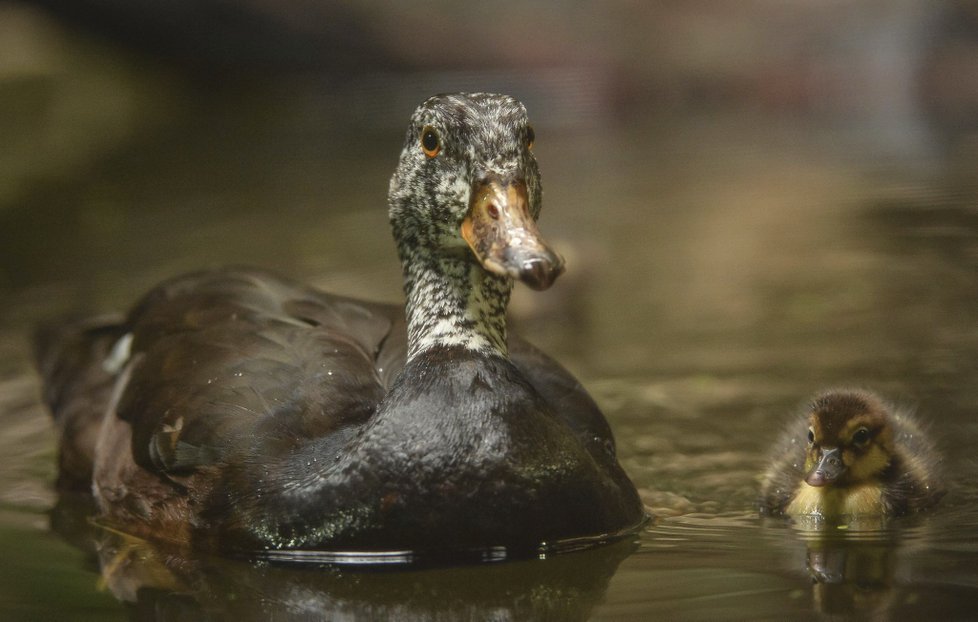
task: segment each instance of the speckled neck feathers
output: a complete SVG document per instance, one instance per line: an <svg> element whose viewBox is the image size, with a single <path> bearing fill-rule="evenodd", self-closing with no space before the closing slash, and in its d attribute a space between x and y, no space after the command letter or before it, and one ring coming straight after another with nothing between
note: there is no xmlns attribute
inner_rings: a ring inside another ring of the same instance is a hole
<svg viewBox="0 0 978 622"><path fill-rule="evenodd" d="M505 315L512 286L512 280L487 274L479 264L464 257L435 257L415 249L401 248L401 254L404 264L407 319L408 325L409 359L434 346L459 346L488 355L507 356Z"/></svg>
<svg viewBox="0 0 978 622"><path fill-rule="evenodd" d="M526 113L521 103L507 96L471 94L462 96L435 96L423 104L412 117L399 162L391 181L388 199L391 225L403 267L409 339L409 359L434 346L459 346L490 355L507 356L505 314L513 279L487 272L461 237L459 227L469 210L474 185L488 176L524 180L529 198L529 210L534 219L539 213L541 191L537 163L529 152ZM437 156L426 155L419 140L429 129L436 131L440 142Z"/></svg>

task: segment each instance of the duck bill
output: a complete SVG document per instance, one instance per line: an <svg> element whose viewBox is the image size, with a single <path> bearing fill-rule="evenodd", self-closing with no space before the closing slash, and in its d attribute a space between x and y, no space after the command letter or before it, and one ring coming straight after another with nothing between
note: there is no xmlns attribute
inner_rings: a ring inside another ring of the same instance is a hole
<svg viewBox="0 0 978 622"><path fill-rule="evenodd" d="M530 214L526 184L521 180L507 181L497 178L491 178L474 185L468 213L461 224L461 235L483 267L491 273L520 280L535 290L543 290L550 287L564 269L563 259L541 238L534 220Z"/></svg>
<svg viewBox="0 0 978 622"><path fill-rule="evenodd" d="M845 472L846 468L842 460L840 448L824 449L817 464L810 470L805 479L806 483L812 486L819 487L831 484L837 480Z"/></svg>

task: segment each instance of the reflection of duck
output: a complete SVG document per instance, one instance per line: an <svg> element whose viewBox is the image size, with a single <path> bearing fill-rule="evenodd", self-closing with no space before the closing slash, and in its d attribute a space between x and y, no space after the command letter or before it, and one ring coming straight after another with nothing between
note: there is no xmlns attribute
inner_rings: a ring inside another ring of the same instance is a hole
<svg viewBox="0 0 978 622"><path fill-rule="evenodd" d="M465 566L406 568L399 572L365 572L355 567L287 563L247 564L235 559L222 559L187 551L177 553L151 543L110 533L96 534L102 585L131 611L140 612L132 620L220 620L249 621L370 620L424 621L437 620L586 620L605 597L611 579L622 560L634 551L636 543L624 539L607 546L568 554L504 564L482 564Z"/></svg>
<svg viewBox="0 0 978 622"><path fill-rule="evenodd" d="M389 195L390 217L405 276L406 320L397 308L327 295L259 271L229 270L188 275L165 283L146 296L120 325L88 327L82 334L63 328L43 334L38 348L48 399L70 445L61 449L76 466L85 455L92 461L95 494L104 519L137 532L226 548L324 548L383 549L507 546L532 547L543 541L608 534L635 527L644 517L636 491L616 461L610 428L593 401L565 369L518 338L506 339L505 312L514 278L540 290L549 286L562 270L562 261L540 238L535 225L541 202L540 179L524 107L510 97L480 94L431 97L414 112ZM107 384L115 386L97 441L74 447L70 441L89 437L76 431L73 418L106 410ZM109 357L93 356L114 342Z"/></svg>
<svg viewBox="0 0 978 622"><path fill-rule="evenodd" d="M937 456L933 447L907 413L896 410L871 392L858 390L834 390L817 395L800 422L792 425L780 452L764 477L762 507L770 514L810 515L828 518L897 515L923 509L936 503L945 492L937 470Z"/></svg>

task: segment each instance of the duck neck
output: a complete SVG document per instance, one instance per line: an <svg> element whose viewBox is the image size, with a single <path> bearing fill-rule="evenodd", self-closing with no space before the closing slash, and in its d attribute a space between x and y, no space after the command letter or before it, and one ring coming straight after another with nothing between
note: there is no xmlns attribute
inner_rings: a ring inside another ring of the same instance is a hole
<svg viewBox="0 0 978 622"><path fill-rule="evenodd" d="M489 274L475 261L468 256L468 249L457 255L423 256L413 249L401 249L404 268L408 338L408 361L427 350L437 347L461 347L484 355L508 357L505 314L512 286L511 279Z"/></svg>

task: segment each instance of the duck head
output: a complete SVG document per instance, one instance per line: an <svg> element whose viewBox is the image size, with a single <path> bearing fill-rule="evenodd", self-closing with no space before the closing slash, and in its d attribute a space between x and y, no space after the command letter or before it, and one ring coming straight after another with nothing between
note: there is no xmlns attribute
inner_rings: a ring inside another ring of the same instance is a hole
<svg viewBox="0 0 978 622"><path fill-rule="evenodd" d="M520 280L535 289L547 289L563 270L563 260L541 237L535 224L541 208L540 172L531 149L535 137L523 105L510 96L487 94L458 94L432 96L417 108L411 119L398 165L391 181L389 193L390 219L403 264L419 261L419 255L426 255L430 262L456 258L478 263L487 273L510 280Z"/></svg>
<svg viewBox="0 0 978 622"><path fill-rule="evenodd" d="M888 421L887 407L875 395L857 391L831 391L818 396L810 407L810 412L805 470L805 482L814 487L834 486L838 487L858 485L874 481L889 467L893 458L893 433Z"/></svg>

